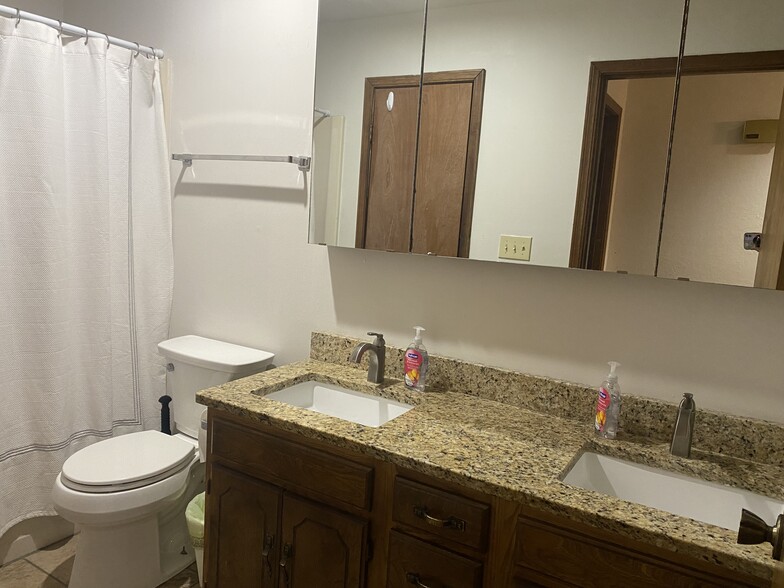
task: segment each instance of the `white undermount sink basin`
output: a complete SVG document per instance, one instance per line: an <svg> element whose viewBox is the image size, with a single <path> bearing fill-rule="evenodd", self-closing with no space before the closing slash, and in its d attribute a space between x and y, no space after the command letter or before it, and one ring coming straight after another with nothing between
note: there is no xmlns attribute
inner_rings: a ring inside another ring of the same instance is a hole
<svg viewBox="0 0 784 588"><path fill-rule="evenodd" d="M409 411L414 406L350 390L334 385L312 381L308 381L265 395L267 398L367 426L378 427Z"/></svg>
<svg viewBox="0 0 784 588"><path fill-rule="evenodd" d="M784 512L784 502L743 490L705 481L691 477L586 451L577 461L563 479L564 483L605 494L732 530L737 531L741 515L741 509L745 508L755 513L772 526L778 515Z"/></svg>

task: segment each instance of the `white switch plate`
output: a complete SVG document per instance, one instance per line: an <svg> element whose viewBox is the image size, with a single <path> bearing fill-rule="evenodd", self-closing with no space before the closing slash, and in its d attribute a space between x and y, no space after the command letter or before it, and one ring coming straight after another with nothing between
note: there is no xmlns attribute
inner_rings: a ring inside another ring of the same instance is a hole
<svg viewBox="0 0 784 588"><path fill-rule="evenodd" d="M498 258L503 259L507 259L523 261L530 261L530 256L532 241L532 237L528 236L522 236L502 235L500 238Z"/></svg>

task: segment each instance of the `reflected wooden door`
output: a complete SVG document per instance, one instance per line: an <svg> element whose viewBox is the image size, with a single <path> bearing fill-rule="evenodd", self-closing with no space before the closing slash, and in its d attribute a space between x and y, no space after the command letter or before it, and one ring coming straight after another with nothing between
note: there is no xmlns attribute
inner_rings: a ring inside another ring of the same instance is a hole
<svg viewBox="0 0 784 588"><path fill-rule="evenodd" d="M366 82L356 239L355 247L400 252L427 253L437 255L468 257L470 238L485 76L484 70L467 70L425 74L419 144L418 163L415 158L419 76L368 78ZM414 191L414 170L416 164L416 191Z"/></svg>
<svg viewBox="0 0 784 588"><path fill-rule="evenodd" d="M475 181L485 74L484 70L426 73L423 94L413 219L412 252L443 256L468 257L469 253Z"/></svg>
<svg viewBox="0 0 784 588"><path fill-rule="evenodd" d="M370 78L366 80L362 152L356 238L356 247L387 251L408 252L410 243L411 213L413 198L413 181L415 160L416 128L419 89L417 75L382 78Z"/></svg>

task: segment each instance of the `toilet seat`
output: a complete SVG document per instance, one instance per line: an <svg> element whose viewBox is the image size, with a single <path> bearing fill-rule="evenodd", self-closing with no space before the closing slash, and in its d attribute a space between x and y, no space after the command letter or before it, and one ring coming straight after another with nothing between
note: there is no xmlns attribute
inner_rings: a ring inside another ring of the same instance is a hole
<svg viewBox="0 0 784 588"><path fill-rule="evenodd" d="M60 478L63 485L73 490L86 493L109 493L125 491L150 485L175 475L191 463L196 453L196 448L194 443L156 431L142 431L104 440L84 448L67 459L63 466Z"/></svg>

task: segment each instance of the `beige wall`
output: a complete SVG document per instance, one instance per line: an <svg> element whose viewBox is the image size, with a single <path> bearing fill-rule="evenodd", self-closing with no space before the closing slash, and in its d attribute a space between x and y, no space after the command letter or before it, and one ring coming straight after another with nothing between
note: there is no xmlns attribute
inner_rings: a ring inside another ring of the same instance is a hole
<svg viewBox="0 0 784 588"><path fill-rule="evenodd" d="M698 281L753 286L758 253L743 250L743 233L761 232L774 150L774 144L746 144L741 140L745 120L777 119L781 108L784 72L691 76L683 79L673 146L671 173L662 240L659 275L663 277L684 277Z"/></svg>
<svg viewBox="0 0 784 588"><path fill-rule="evenodd" d="M621 382L625 392L677 401L684 391L694 392L698 405L784 422L784 362L779 361L784 344L784 297L783 293L602 273L307 246L306 190L295 167L256 164L238 165L198 162L176 189L174 200L175 258L175 294L172 329L174 335L190 332L270 349L281 364L307 357L310 330L327 329L358 336L375 329L387 332L390 345L407 345L415 323L427 326L426 344L435 353L591 384L601 382L611 358L622 362ZM173 61L172 150L310 152L316 17L316 0L213 3L138 1L68 0L65 14L69 20L164 48ZM173 164L175 179L181 167Z"/></svg>

